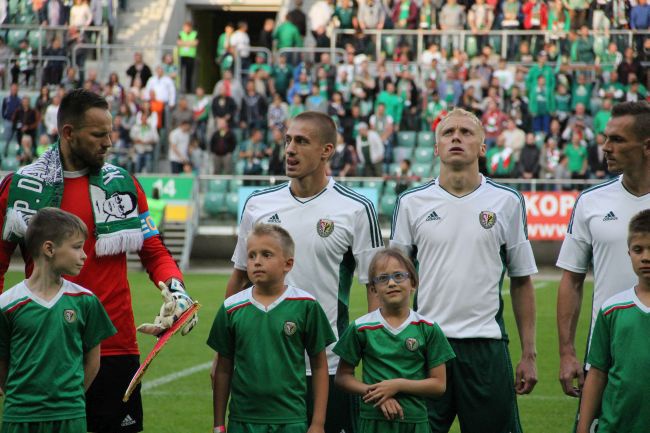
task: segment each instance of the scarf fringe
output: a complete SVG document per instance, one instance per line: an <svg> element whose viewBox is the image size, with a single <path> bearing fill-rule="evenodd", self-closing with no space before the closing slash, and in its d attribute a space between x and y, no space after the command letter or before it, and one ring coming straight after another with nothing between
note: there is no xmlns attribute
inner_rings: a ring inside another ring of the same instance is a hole
<svg viewBox="0 0 650 433"><path fill-rule="evenodd" d="M5 217L5 222L2 239L9 239L12 234L20 238L24 238L27 230L27 224L21 212L16 210L13 208L8 208Z"/></svg>
<svg viewBox="0 0 650 433"><path fill-rule="evenodd" d="M126 252L139 251L143 245L144 239L141 229L130 229L128 230L123 230L115 233L99 235L95 245L95 249L97 256L104 256L115 255Z"/></svg>

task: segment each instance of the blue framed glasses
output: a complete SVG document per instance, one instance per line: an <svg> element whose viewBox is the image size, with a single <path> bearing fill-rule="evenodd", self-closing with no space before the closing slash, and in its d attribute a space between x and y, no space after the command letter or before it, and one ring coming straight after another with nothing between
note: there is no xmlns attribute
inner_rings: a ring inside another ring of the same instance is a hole
<svg viewBox="0 0 650 433"><path fill-rule="evenodd" d="M396 283L400 283L404 281L410 277L410 274L407 272L396 272L392 274L381 274L373 278L372 281L374 284L383 285L388 283L392 279Z"/></svg>

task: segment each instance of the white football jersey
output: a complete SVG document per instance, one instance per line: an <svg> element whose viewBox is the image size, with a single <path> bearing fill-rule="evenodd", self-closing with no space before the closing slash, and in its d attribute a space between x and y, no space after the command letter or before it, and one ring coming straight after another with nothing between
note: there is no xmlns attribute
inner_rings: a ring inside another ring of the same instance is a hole
<svg viewBox="0 0 650 433"><path fill-rule="evenodd" d="M369 264L374 255L383 245L375 208L371 201L350 189L341 185L330 179L325 189L316 196L306 199L295 197L290 190L290 183L257 191L250 196L245 204L239 228L238 240L232 259L235 269L246 270L247 262L246 240L254 225L258 223L279 224L290 233L295 243L295 262L293 268L286 278L287 284L303 289L315 296L325 312L337 338L346 329L349 319L349 299L354 271L358 266L358 279L363 285L368 282L367 273ZM338 358L331 350L333 345L327 348L329 372L335 374L338 364Z"/></svg>
<svg viewBox="0 0 650 433"><path fill-rule="evenodd" d="M590 263L593 267L594 277L594 294L592 304L592 317L590 335L599 310L605 301L616 294L635 285L638 281L629 258L627 240L629 222L634 215L645 209L650 208L650 193L639 197L626 190L622 182L622 175L616 178L583 191L577 198L556 265L561 268L576 273L587 273Z"/></svg>
<svg viewBox="0 0 650 433"><path fill-rule="evenodd" d="M420 280L416 301L418 313L438 323L448 338L506 338L503 316L501 289L506 268L510 277L527 276L537 272L535 261L527 236L525 203L521 195L515 190L482 177L480 187L463 197L456 197L439 186L438 179L420 187L407 191L400 196L393 216L391 244L415 255L418 263Z"/></svg>

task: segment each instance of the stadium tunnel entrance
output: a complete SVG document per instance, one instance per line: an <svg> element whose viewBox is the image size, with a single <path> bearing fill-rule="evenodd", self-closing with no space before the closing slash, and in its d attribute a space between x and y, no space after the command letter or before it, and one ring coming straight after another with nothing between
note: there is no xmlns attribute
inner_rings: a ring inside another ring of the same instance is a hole
<svg viewBox="0 0 650 433"><path fill-rule="evenodd" d="M191 9L192 20L199 35L199 43L197 56L199 60L197 67L198 69L197 84L205 89L207 94L211 94L214 87L220 76L219 67L215 61L218 37L222 34L227 23L232 23L235 27L240 20L248 23L248 32L252 46L258 45L260 31L262 30L264 21L268 18L276 19L277 11L232 11L221 8L216 9L199 7Z"/></svg>

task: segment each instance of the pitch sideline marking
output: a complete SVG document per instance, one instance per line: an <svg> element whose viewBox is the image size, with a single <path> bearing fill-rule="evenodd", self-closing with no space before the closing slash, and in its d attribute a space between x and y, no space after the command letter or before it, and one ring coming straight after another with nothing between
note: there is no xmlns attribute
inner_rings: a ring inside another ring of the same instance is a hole
<svg viewBox="0 0 650 433"><path fill-rule="evenodd" d="M181 378L191 375L200 371L207 370L211 367L212 361L201 364L179 371L171 374L169 374L161 377L150 381L144 382L142 386L142 391L146 391L166 384L174 381Z"/></svg>

